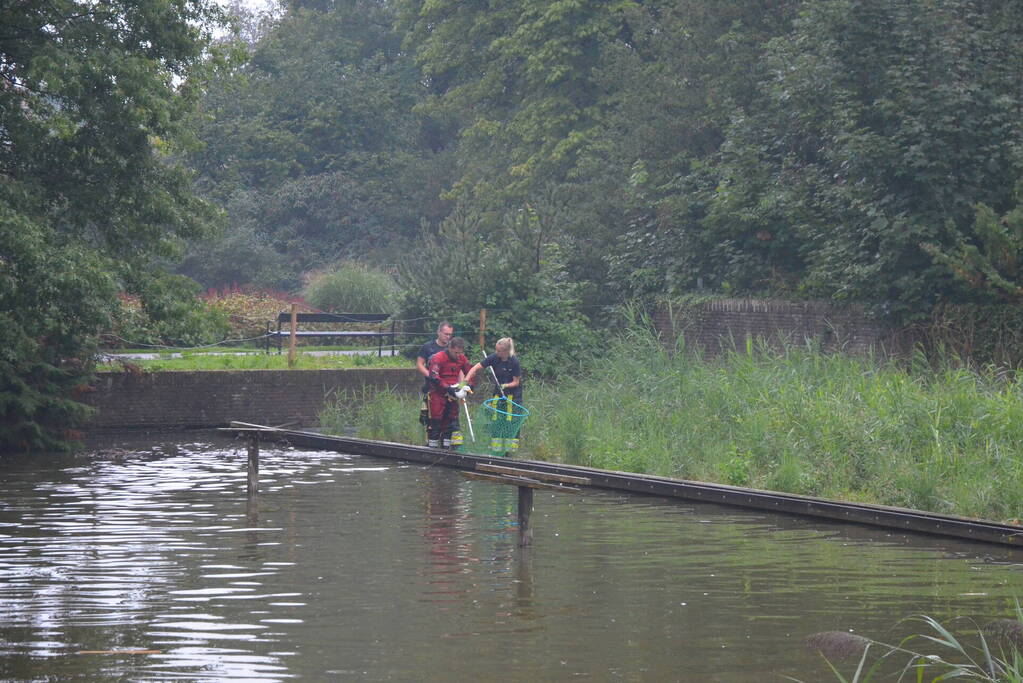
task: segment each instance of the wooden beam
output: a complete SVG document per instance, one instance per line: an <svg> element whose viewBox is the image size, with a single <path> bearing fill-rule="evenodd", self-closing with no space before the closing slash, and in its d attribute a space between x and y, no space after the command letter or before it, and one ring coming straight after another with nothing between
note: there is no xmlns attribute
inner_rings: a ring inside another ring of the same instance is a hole
<svg viewBox="0 0 1023 683"><path fill-rule="evenodd" d="M491 474L469 471L462 471L463 476L469 479L531 488L570 493L581 493L581 489L576 487L538 481L521 477L508 476Z"/></svg>
<svg viewBox="0 0 1023 683"><path fill-rule="evenodd" d="M534 480L572 484L583 486L588 486L592 483L590 478L565 475L528 470L516 468L493 465L485 463L478 463L475 470L511 476L519 476Z"/></svg>
<svg viewBox="0 0 1023 683"><path fill-rule="evenodd" d="M487 316L487 309L483 307L480 311L479 322L479 329L478 331L479 335L478 342L479 340L480 351L483 356L486 356L485 347L486 320Z"/></svg>
<svg viewBox="0 0 1023 683"><path fill-rule="evenodd" d="M721 504L904 531L918 532L963 539L973 542L994 543L1023 549L1023 526L978 519L877 505L872 505L672 478L526 460L514 460L514 464L533 475L538 471L545 473L585 474L596 488L682 500ZM266 438L275 436L286 439L290 445L337 451L344 453L394 459L462 469L475 468L478 464L494 462L494 458L375 440L326 435L312 431L279 430L262 434Z"/></svg>

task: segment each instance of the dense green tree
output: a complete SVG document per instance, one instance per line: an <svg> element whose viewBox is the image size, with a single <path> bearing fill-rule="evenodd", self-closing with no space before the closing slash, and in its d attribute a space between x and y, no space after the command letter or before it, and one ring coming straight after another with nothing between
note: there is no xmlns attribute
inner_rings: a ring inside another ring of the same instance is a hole
<svg viewBox="0 0 1023 683"><path fill-rule="evenodd" d="M1023 203L1018 203L1012 209L1001 215L985 204L981 203L975 207L975 217L970 232L972 239L962 232L955 230L954 224L949 226L949 230L955 233L955 242L952 249L944 251L933 243L925 243L921 246L939 263L946 266L975 293L1018 304L1023 302ZM1023 200L1023 181L1017 185L1015 194L1017 201Z"/></svg>
<svg viewBox="0 0 1023 683"><path fill-rule="evenodd" d="M206 94L198 130L205 147L191 159L201 174L201 189L228 208L229 224L218 254L237 256L233 259L193 257L184 268L212 285L236 279L229 263L237 259L256 267L250 278L295 288L303 271L345 258L366 256L414 237L421 218L439 219L447 209L439 199L445 176L443 160L431 138L430 123L412 111L424 91L417 68L400 48L401 36L394 31L391 4L372 0L346 0L333 3L290 2L277 22L265 28L251 46L249 60L223 67Z"/></svg>
<svg viewBox="0 0 1023 683"><path fill-rule="evenodd" d="M532 376L551 375L566 370L595 340L587 318L580 311L578 286L567 278L559 249L545 236L551 228L537 212L526 206L505 219L500 228L485 235L482 218L475 212L459 208L426 236L418 249L405 255L399 266L398 282L402 289L401 317L422 322L421 331L432 332L432 325L443 319L454 323L456 332L466 335L472 357L479 359L481 352L471 331L476 328L479 309L487 308L487 335L490 343L503 336L513 336L522 353L524 366Z"/></svg>
<svg viewBox="0 0 1023 683"><path fill-rule="evenodd" d="M458 176L451 195L500 214L513 210L547 186L562 179L574 163L580 148L593 133L601 94L592 72L604 43L617 39L626 30L625 13L637 5L630 0L602 0L596 3L579 0L529 0L471 3L454 0L399 0L407 32L406 45L413 51L431 90L425 109L441 120L450 121L458 127Z"/></svg>
<svg viewBox="0 0 1023 683"><path fill-rule="evenodd" d="M431 96L424 108L458 126L458 178L449 195L481 214L481 230L498 234L503 218L525 203L554 228L547 234L561 246L563 263L588 304L654 291L679 290L694 286L719 248L711 236L702 242L694 227L715 184L712 164L734 110L750 101L761 73L756 67L769 39L787 32L796 1L726 3L686 0L644 2L466 3L402 1L408 44L429 80Z"/></svg>
<svg viewBox="0 0 1023 683"><path fill-rule="evenodd" d="M204 0L136 0L128 1L31 0L0 5L0 328L0 451L57 446L63 442L64 429L84 412L70 394L86 378L98 327L110 318L117 288L153 281L152 259L170 254L180 238L201 233L211 213L192 195L190 175L170 162L175 142L182 137L181 121L192 101L188 77L200 60L216 10Z"/></svg>
<svg viewBox="0 0 1023 683"><path fill-rule="evenodd" d="M257 271L264 280L294 284L302 270L356 255L391 261L397 246L435 241L451 208L471 243L533 255L548 283L572 283L570 300L593 306L631 297L698 290L867 301L904 315L920 314L935 302L980 296L963 276L968 255L988 284L1013 281L1010 265L989 256L986 266L970 255L992 253L1017 204L1012 189L1023 174L1020 139L1023 122L1023 5L987 0L691 0L603 1L288 0L278 23L250 32L251 60L225 68L206 97L205 150L194 157L205 191L229 208L230 230L213 255L192 260L194 271L232 280ZM478 278L492 281L494 273L477 265L464 270L474 307L492 295ZM453 306L458 297L445 295L441 303L415 305L421 312Z"/></svg>
<svg viewBox="0 0 1023 683"><path fill-rule="evenodd" d="M1009 38L1012 26L1019 27L1020 9L1017 3L991 3L978 0L900 0L831 0L805 3L792 33L773 42L767 62L770 72L754 105L735 117L725 144L721 176L705 226L732 251L733 259L719 265L719 277L751 290L762 288L777 270L803 294L882 303L895 313L921 312L940 297L958 297L948 269L934 261L920 246L925 242L944 252L956 242L955 225L973 242L974 205L980 203L1005 212L1021 170L1020 42Z"/></svg>
<svg viewBox="0 0 1023 683"><path fill-rule="evenodd" d="M627 36L605 44L594 74L603 94L596 133L588 141L564 191L573 196L570 231L577 239L572 272L582 279L613 282L622 297L691 291L703 280L712 281L714 265L729 257L715 236L699 228L717 183L716 158L733 115L750 104L765 73L761 60L770 40L788 33L797 2L793 0L714 2L701 0L649 1L627 13Z"/></svg>

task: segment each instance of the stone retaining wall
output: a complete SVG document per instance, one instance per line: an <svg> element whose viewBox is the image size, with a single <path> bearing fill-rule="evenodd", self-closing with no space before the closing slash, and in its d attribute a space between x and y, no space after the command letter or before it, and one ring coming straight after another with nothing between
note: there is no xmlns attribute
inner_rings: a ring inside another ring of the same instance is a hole
<svg viewBox="0 0 1023 683"><path fill-rule="evenodd" d="M203 371L171 371L144 373L102 373L82 400L100 411L87 426L93 429L145 428L163 429L223 426L234 420L274 425L294 422L301 426L314 426L325 403L342 394L357 398L384 390L415 391L421 385L418 373L413 368L399 369ZM822 302L796 302L730 299L664 307L654 314L654 322L667 344L681 337L687 347L699 347L710 356L734 345L743 349L747 338L762 339L773 345L804 345L809 339L824 349L860 353L878 349L892 343L883 324L868 317L860 308L838 308Z"/></svg>
<svg viewBox="0 0 1023 683"><path fill-rule="evenodd" d="M100 373L92 389L79 399L99 410L86 429L150 428L155 429L190 428L223 426L234 420L272 425L296 422L300 426L315 425L319 414L327 401L346 395L356 400L364 395L387 390L414 392L421 384L420 375L411 369L270 370L234 371L168 371L140 373Z"/></svg>

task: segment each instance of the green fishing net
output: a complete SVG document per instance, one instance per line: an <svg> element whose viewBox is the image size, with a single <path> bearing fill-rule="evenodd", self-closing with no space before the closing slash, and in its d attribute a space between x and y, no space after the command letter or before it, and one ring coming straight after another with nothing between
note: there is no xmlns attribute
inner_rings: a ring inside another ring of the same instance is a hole
<svg viewBox="0 0 1023 683"><path fill-rule="evenodd" d="M530 413L525 407L508 398L498 396L484 401L479 407L473 419L473 432L476 440L473 441L467 424L461 425L464 441L460 451L469 453L502 457L513 455L519 450L519 435L522 425Z"/></svg>

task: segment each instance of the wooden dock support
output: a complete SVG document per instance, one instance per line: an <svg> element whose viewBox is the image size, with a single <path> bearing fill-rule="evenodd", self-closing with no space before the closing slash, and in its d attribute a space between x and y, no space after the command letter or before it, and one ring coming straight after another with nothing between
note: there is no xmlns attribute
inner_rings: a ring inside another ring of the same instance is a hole
<svg viewBox="0 0 1023 683"><path fill-rule="evenodd" d="M921 533L976 542L1023 548L1023 527L1015 524L879 505L875 505L657 476L527 460L502 461L514 465L527 475L562 473L587 476L596 488L632 494L659 496L666 499L718 504L887 529L900 533ZM494 459L480 456L387 442L339 436L232 421L232 427L220 430L238 435L255 429L264 434L263 438L305 447L373 457L396 459L428 465L463 469L480 467Z"/></svg>
<svg viewBox="0 0 1023 683"><path fill-rule="evenodd" d="M247 493L250 497L255 496L258 492L259 460L259 437L258 433L250 433L248 443L247 485Z"/></svg>
<svg viewBox="0 0 1023 683"><path fill-rule="evenodd" d="M518 486L518 509L519 543L520 547L532 546L533 534L533 530L530 522L533 505L533 489L527 486Z"/></svg>
<svg viewBox="0 0 1023 683"><path fill-rule="evenodd" d="M581 492L580 486L589 486L592 481L588 478L539 472L481 463L476 466L476 471L463 471L462 475L470 479L518 486L518 507L519 543L520 547L530 547L533 539L533 528L531 522L531 515L533 508L533 489L539 489L573 493Z"/></svg>

